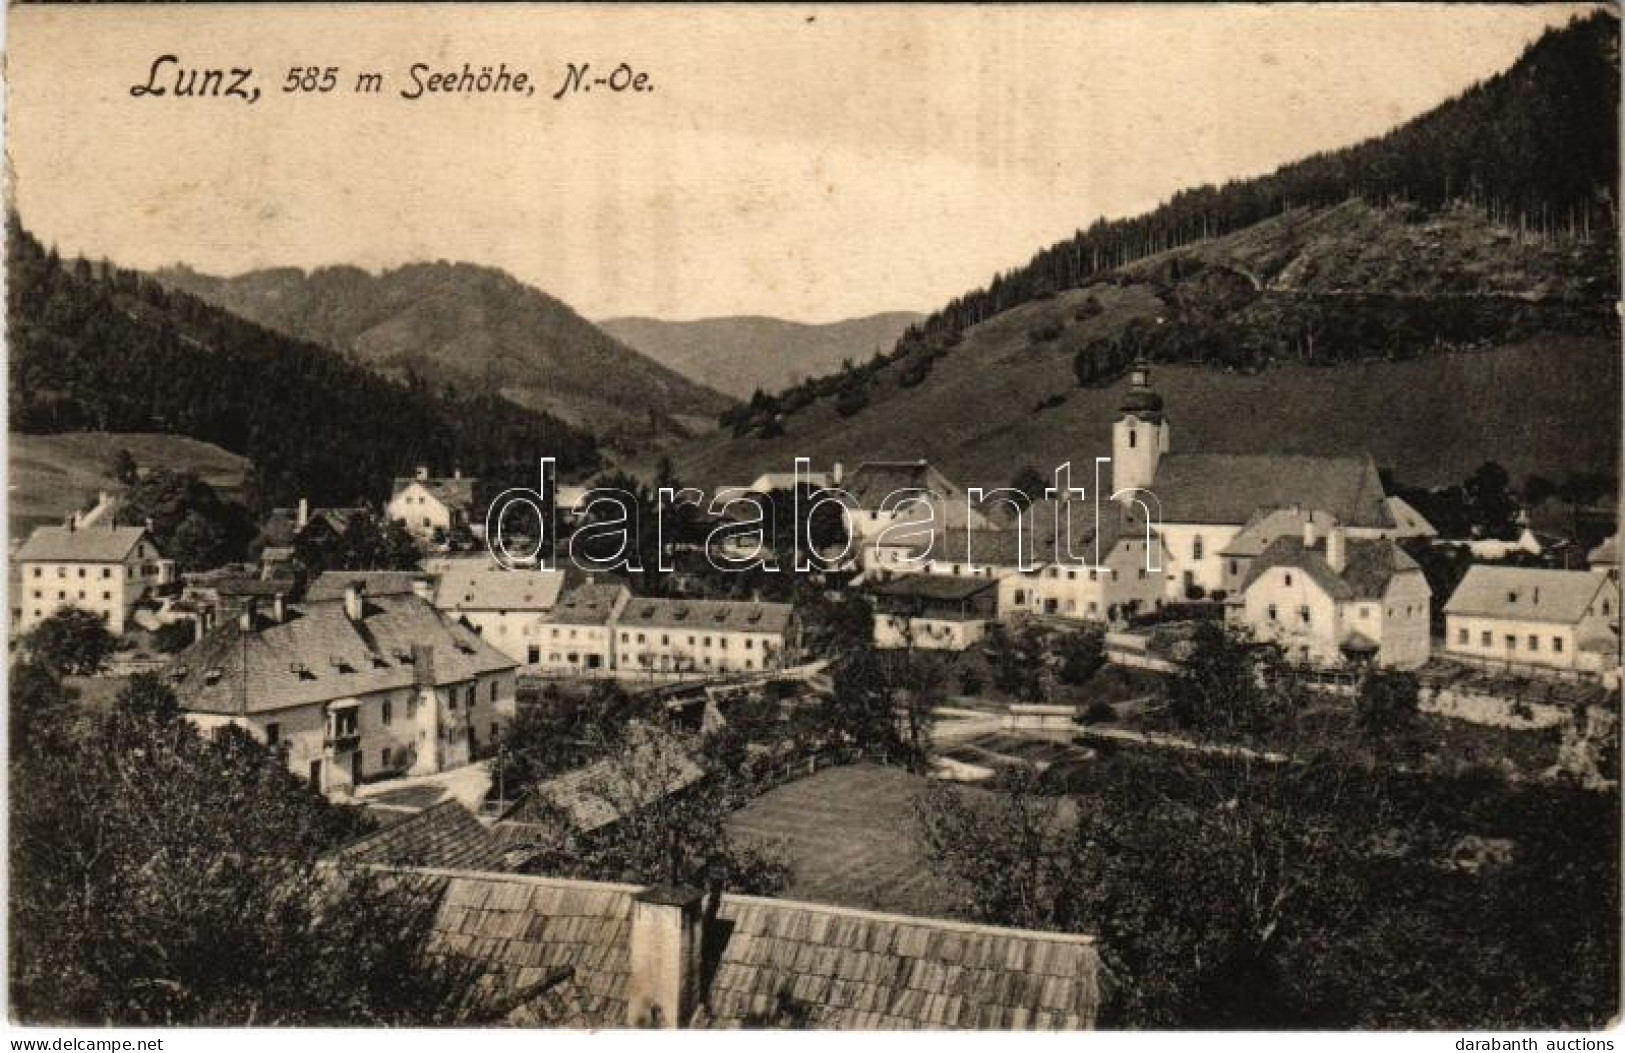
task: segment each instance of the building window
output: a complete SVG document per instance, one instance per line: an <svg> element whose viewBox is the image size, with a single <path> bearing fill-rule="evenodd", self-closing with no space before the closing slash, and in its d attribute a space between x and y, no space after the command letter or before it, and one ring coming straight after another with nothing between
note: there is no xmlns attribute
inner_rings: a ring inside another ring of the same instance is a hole
<svg viewBox="0 0 1625 1053"><path fill-rule="evenodd" d="M489 685L489 700L494 703L497 699L498 691L498 683L494 678Z"/></svg>
<svg viewBox="0 0 1625 1053"><path fill-rule="evenodd" d="M391 724L392 720L392 700L386 699L382 702L381 709L381 721L383 725L387 726Z"/></svg>
<svg viewBox="0 0 1625 1053"><path fill-rule="evenodd" d="M1270 604L1267 608L1267 617L1269 621L1273 622L1277 620L1277 608L1275 604Z"/></svg>
<svg viewBox="0 0 1625 1053"><path fill-rule="evenodd" d="M265 725L265 734L267 746L276 747L281 741L280 732L280 724L273 722Z"/></svg>
<svg viewBox="0 0 1625 1053"><path fill-rule="evenodd" d="M1135 428L1131 426L1128 430L1129 447L1132 449L1137 447L1137 432Z"/></svg>
<svg viewBox="0 0 1625 1053"><path fill-rule="evenodd" d="M1528 639L1528 650L1532 652L1538 652L1539 646L1538 637L1532 633Z"/></svg>
<svg viewBox="0 0 1625 1053"><path fill-rule="evenodd" d="M1465 628L1459 628L1458 631L1457 642L1461 645L1467 645L1469 640L1469 631Z"/></svg>
<svg viewBox="0 0 1625 1053"><path fill-rule="evenodd" d="M1505 646L1508 651L1514 651L1516 648L1516 637L1512 634L1507 634L1505 637Z"/></svg>
<svg viewBox="0 0 1625 1053"><path fill-rule="evenodd" d="M102 577L105 579L111 578L111 568L103 567Z"/></svg>
<svg viewBox="0 0 1625 1053"><path fill-rule="evenodd" d="M1559 654L1563 653L1564 647L1564 643L1562 638L1555 635L1552 639L1552 648L1553 652Z"/></svg>
<svg viewBox="0 0 1625 1053"><path fill-rule="evenodd" d="M1300 606L1298 612L1302 622L1306 625L1310 624L1311 620L1311 615L1310 608L1306 605Z"/></svg>
<svg viewBox="0 0 1625 1053"><path fill-rule="evenodd" d="M38 578L42 576L42 568L36 566L33 569L33 576Z"/></svg>
<svg viewBox="0 0 1625 1053"><path fill-rule="evenodd" d="M1290 572L1287 572L1284 577L1285 585L1291 586L1293 582L1292 576Z"/></svg>
<svg viewBox="0 0 1625 1053"><path fill-rule="evenodd" d="M1203 539L1199 534L1193 538L1192 549L1192 556L1193 560L1199 560L1203 559L1204 549Z"/></svg>

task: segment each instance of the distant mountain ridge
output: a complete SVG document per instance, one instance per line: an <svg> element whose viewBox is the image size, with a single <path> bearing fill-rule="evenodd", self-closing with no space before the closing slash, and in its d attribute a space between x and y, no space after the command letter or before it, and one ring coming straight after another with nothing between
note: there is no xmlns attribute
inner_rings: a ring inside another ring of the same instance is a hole
<svg viewBox="0 0 1625 1053"><path fill-rule="evenodd" d="M520 405L549 413L601 436L612 445L643 448L705 427L730 399L643 356L593 325L562 301L495 268L464 263L431 262L410 264L374 274L354 266L261 269L229 278L206 275L182 266L156 271L158 281L279 332L336 349L381 372L399 378L410 375L468 393L499 394Z"/></svg>
<svg viewBox="0 0 1625 1053"><path fill-rule="evenodd" d="M730 316L687 321L669 321L646 317L619 317L599 321L599 328L658 362L702 384L740 399L749 398L756 389L773 392L838 368L846 358L860 362L890 348L908 327L925 317L915 312L893 311L827 323L803 323L762 316Z"/></svg>

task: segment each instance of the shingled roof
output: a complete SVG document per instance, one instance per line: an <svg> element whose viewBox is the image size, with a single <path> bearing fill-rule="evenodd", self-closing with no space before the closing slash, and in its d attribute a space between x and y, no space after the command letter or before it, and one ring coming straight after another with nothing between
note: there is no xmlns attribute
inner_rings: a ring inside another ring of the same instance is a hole
<svg viewBox="0 0 1625 1053"><path fill-rule="evenodd" d="M1283 536L1272 541L1252 563L1240 587L1244 591L1266 572L1275 567L1291 567L1301 570L1313 580L1333 599L1339 601L1381 599L1394 575L1401 573L1421 573L1420 566L1391 539L1345 539L1346 562L1341 572L1334 570L1326 559L1327 542L1321 538L1312 547L1305 546L1302 536Z"/></svg>
<svg viewBox="0 0 1625 1053"><path fill-rule="evenodd" d="M604 758L537 784L502 817L504 823L550 825L554 809L560 813L574 833L591 833L616 823L627 809L639 811L666 795L679 793L700 782L706 773L675 736L656 726L640 721L627 726L624 748L612 757Z"/></svg>
<svg viewBox="0 0 1625 1053"><path fill-rule="evenodd" d="M869 510L878 510L886 497L899 491L922 490L930 492L944 499L962 500L960 488L927 462L921 460L902 462L867 462L859 465L841 485L841 489L852 498L857 507Z"/></svg>
<svg viewBox="0 0 1625 1053"><path fill-rule="evenodd" d="M1102 561L1123 540L1147 537L1146 522L1139 512L1112 502L1104 502L1097 517L1093 501L1059 501L1045 500L1034 502L1022 516L1023 527L941 527L928 537L902 546L917 552L929 552L931 560L941 563L966 563L978 566L1004 567L1035 566L1055 563L1072 564L1094 561L1097 549ZM1061 515L1066 516L1068 536L1060 534ZM1028 556L1025 565L1020 555Z"/></svg>
<svg viewBox="0 0 1625 1053"><path fill-rule="evenodd" d="M625 586L618 584L594 584L590 583L575 587L564 593L553 608L542 619L549 624L601 626L607 625L614 614L621 597L629 594Z"/></svg>
<svg viewBox="0 0 1625 1053"><path fill-rule="evenodd" d="M1150 488L1160 506L1161 522L1171 524L1246 524L1257 509L1298 506L1323 510L1350 527L1391 529L1395 526L1376 466L1370 458L1269 454L1170 454L1162 458Z"/></svg>
<svg viewBox="0 0 1625 1053"><path fill-rule="evenodd" d="M550 611L558 601L564 581L564 572L555 570L505 569L483 561L460 560L447 562L440 576L436 597L436 605L445 610L483 610Z"/></svg>
<svg viewBox="0 0 1625 1053"><path fill-rule="evenodd" d="M509 870L506 845L457 800L449 799L402 820L365 835L329 853L328 859L351 864L389 864L494 871Z"/></svg>
<svg viewBox="0 0 1625 1053"><path fill-rule="evenodd" d="M410 595L414 593L414 582L429 576L420 571L365 570L361 571L326 571L316 576L307 586L304 596L306 602L320 602L341 599L351 585L360 585L369 598Z"/></svg>
<svg viewBox="0 0 1625 1053"><path fill-rule="evenodd" d="M399 477L394 480L392 498L413 485L420 485L431 495L449 508L460 508L466 510L472 507L474 502L476 480L469 477L458 476L454 477L433 477L429 478Z"/></svg>
<svg viewBox="0 0 1625 1053"><path fill-rule="evenodd" d="M436 686L465 682L479 675L514 669L517 664L467 629L415 596L368 597L359 623L348 618L343 601L308 602L290 609L284 622L257 621L247 630L235 618L177 655L168 668L180 706L190 711L226 714L266 712L412 686L428 675ZM429 671L416 669L414 651L434 649Z"/></svg>
<svg viewBox="0 0 1625 1053"><path fill-rule="evenodd" d="M122 563L147 533L143 527L93 525L73 529L63 526L43 526L36 529L15 556L17 562L75 562Z"/></svg>
<svg viewBox="0 0 1625 1053"><path fill-rule="evenodd" d="M1445 606L1446 614L1573 624L1581 620L1604 589L1617 590L1618 585L1605 575L1590 571L1575 571L1481 565L1471 566ZM1617 595L1611 609L1617 613Z"/></svg>
<svg viewBox="0 0 1625 1053"><path fill-rule="evenodd" d="M794 609L792 604L754 601L675 599L633 597L623 606L616 625L626 628L682 628L703 630L782 634L789 627Z"/></svg>
<svg viewBox="0 0 1625 1053"><path fill-rule="evenodd" d="M1021 1030L1093 1028L1110 981L1092 936L1010 929L949 920L877 913L821 904L723 894L705 936L711 951L701 978L701 1004L690 1024L718 1027L761 1026L781 1007L790 1006L810 1027L835 1029L940 1028ZM626 1027L633 899L641 890L635 886L523 875L431 870L394 870L418 895L429 889L440 897L431 929L431 950L484 965L488 1001L514 1004L507 1021L524 1026ZM523 993L547 983L550 976L567 977L528 999Z"/></svg>

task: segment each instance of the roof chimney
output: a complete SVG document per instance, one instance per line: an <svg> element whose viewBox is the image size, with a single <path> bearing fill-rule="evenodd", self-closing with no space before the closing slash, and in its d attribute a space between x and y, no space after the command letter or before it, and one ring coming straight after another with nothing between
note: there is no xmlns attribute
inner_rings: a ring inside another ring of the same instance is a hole
<svg viewBox="0 0 1625 1053"><path fill-rule="evenodd" d="M419 577L412 580L412 590L414 595L425 602L432 603L434 599L435 589L433 578L425 577Z"/></svg>
<svg viewBox="0 0 1625 1053"><path fill-rule="evenodd" d="M629 946L630 972L627 983L627 1026L678 1028L687 1025L699 1001L702 941L702 894L695 890L671 886L654 886L633 895Z"/></svg>
<svg viewBox="0 0 1625 1053"><path fill-rule="evenodd" d="M830 476L832 485L838 485L842 482L844 471L842 462L836 460L833 464Z"/></svg>
<svg viewBox="0 0 1625 1053"><path fill-rule="evenodd" d="M244 632L251 632L255 629L256 611L254 600L249 600L245 604L239 616L239 628Z"/></svg>
<svg viewBox="0 0 1625 1053"><path fill-rule="evenodd" d="M298 502L295 531L301 531L309 524L309 503L308 498L301 497Z"/></svg>
<svg viewBox="0 0 1625 1053"><path fill-rule="evenodd" d="M426 465L417 465L415 472L415 478L420 481L428 480L430 477L430 468Z"/></svg>
<svg viewBox="0 0 1625 1053"><path fill-rule="evenodd" d="M462 475L460 467L454 467L453 478L460 480L462 477Z"/></svg>
<svg viewBox="0 0 1625 1053"><path fill-rule="evenodd" d="M365 600L365 583L361 581L356 581L346 586L344 593L344 606L346 615L351 622L359 622L363 619Z"/></svg>
<svg viewBox="0 0 1625 1053"><path fill-rule="evenodd" d="M1345 529L1340 525L1331 527L1327 537L1327 561L1332 570L1341 575L1347 564L1347 542Z"/></svg>
<svg viewBox="0 0 1625 1053"><path fill-rule="evenodd" d="M1303 527L1303 545L1305 549L1310 549L1314 548L1318 540L1318 533L1312 514L1304 520Z"/></svg>
<svg viewBox="0 0 1625 1053"><path fill-rule="evenodd" d="M285 594L281 592L276 592L273 597L273 612L272 617L274 622L281 625L286 619L286 607Z"/></svg>
<svg viewBox="0 0 1625 1053"><path fill-rule="evenodd" d="M206 611L200 610L195 613L193 618L194 628L194 642L201 642L207 633L208 629Z"/></svg>

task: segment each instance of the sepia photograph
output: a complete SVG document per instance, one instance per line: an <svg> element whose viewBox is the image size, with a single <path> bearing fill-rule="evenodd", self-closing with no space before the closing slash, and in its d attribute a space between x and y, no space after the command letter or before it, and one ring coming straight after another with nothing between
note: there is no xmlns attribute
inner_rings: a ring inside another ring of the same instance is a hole
<svg viewBox="0 0 1625 1053"><path fill-rule="evenodd" d="M1620 1012L1620 12L1609 4L13 4L4 9L7 570L5 1027L13 1050L167 1052L270 1037L347 1051L440 1049L452 1029L558 1029L537 1041L600 1044L624 1029L1111 1032L1090 1041L1253 1050L1305 1031L1453 1050L1611 1050Z"/></svg>

